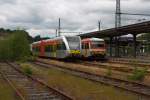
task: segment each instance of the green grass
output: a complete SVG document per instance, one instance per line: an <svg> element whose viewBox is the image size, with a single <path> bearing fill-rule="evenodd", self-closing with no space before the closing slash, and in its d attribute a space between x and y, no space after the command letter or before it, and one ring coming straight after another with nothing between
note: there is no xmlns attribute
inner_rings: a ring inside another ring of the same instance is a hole
<svg viewBox="0 0 150 100"><path fill-rule="evenodd" d="M49 85L50 86L54 87L63 91L64 91L70 95L76 97L76 100L138 100L138 96L132 93L118 89L115 88L111 86L107 86L99 83L95 83L85 79L73 76L70 75L60 71L54 69L50 69L48 70L44 68L37 68L34 66L29 66L32 67L32 68L34 75L41 77L41 79L45 80Z"/></svg>

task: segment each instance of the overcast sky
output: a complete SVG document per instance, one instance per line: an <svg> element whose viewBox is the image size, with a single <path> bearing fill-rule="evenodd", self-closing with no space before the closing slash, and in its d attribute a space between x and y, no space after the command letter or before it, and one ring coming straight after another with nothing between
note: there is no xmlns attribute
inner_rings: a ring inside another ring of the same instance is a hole
<svg viewBox="0 0 150 100"><path fill-rule="evenodd" d="M58 19L60 16L61 20L61 25L62 31L81 32L85 32L94 31L98 29L97 27L98 25L98 20L101 20L102 24L102 29L110 28L114 27L115 11L115 6L116 0L0 0L0 27L7 28L15 29L19 27L22 28L26 29L30 34L30 35L35 36L39 34L42 34L42 36L46 36L49 34L50 36L54 36L55 30L58 26ZM139 13L150 14L150 0L121 0L121 8L122 12L135 13ZM124 25L128 24L137 23L139 19L143 19L150 20L150 17L140 16L130 16L122 15L122 24Z"/></svg>

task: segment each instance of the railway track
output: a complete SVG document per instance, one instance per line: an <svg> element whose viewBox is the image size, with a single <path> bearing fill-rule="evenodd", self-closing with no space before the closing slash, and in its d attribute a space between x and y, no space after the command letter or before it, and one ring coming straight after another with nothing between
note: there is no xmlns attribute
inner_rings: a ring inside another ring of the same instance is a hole
<svg viewBox="0 0 150 100"><path fill-rule="evenodd" d="M142 59L143 60L139 59L133 59L119 58L110 58L108 61L108 62L113 63L126 64L128 64L136 66L145 67L149 67L150 65L150 60L146 60Z"/></svg>
<svg viewBox="0 0 150 100"><path fill-rule="evenodd" d="M134 72L135 69L135 66L131 65L133 64L129 64L119 63L118 65L117 61L115 64L115 62L111 63L111 62L106 63L102 63L95 61L97 62L91 62L83 61L80 63L79 64L91 67L101 68L105 69L109 69L110 67L111 70L118 71L122 72L129 73L129 74ZM140 69L145 67L143 66L144 67L138 66L136 66L137 67L136 68ZM147 70L147 73L150 73L150 70ZM148 68L146 65L145 68Z"/></svg>
<svg viewBox="0 0 150 100"><path fill-rule="evenodd" d="M67 68L61 65L56 64L52 64L41 61L37 61L33 63L32 61L32 63L39 66L47 68L55 68L57 69L73 75L84 78L90 80L97 82L103 83L104 84L113 86L119 88L133 92L141 95L150 97L150 86L145 85L141 83L138 83L130 81L118 79L106 76L94 74L76 69Z"/></svg>
<svg viewBox="0 0 150 100"><path fill-rule="evenodd" d="M122 72L126 74L129 73L127 74L131 74L135 71L135 67L139 69L141 69L146 68L147 70L147 76L150 72L150 70L148 68L150 67L146 66L138 66L140 65L136 66L134 65L129 63L123 64L125 63L119 63L119 64L116 62L117 63L113 62L103 62L103 63L98 61L94 61L90 62L92 61L88 62L90 61L77 60L76 62L68 62L71 64L76 64L83 65L87 67L92 67L106 69L108 70L109 69L116 71ZM66 63L65 61L61 61L61 62L65 62Z"/></svg>
<svg viewBox="0 0 150 100"><path fill-rule="evenodd" d="M21 100L73 100L72 98L61 92L57 90L50 87L44 83L26 74L19 69L19 65L17 65L13 63L8 63L8 62L6 63L0 63L0 72L1 74L9 83L14 88Z"/></svg>
<svg viewBox="0 0 150 100"><path fill-rule="evenodd" d="M2 82L2 86L7 85L9 87L5 88L7 90L9 88L12 90L12 96L11 97L9 97L9 99L11 98L12 100L24 100L24 98L22 96L19 91L14 87L14 85L11 84L11 82L4 75L2 75L2 73L0 72L0 82ZM2 95L0 95L1 100L3 98L3 100L7 98L7 96L10 96L11 94L9 93L5 95L7 95L6 98L5 97L4 98L2 97ZM0 92L3 92L3 91L0 91ZM4 83L3 82L4 81ZM1 84L1 83L0 83ZM5 90L4 91L5 91ZM5 93L6 93L6 92ZM1 97L2 97L2 98Z"/></svg>

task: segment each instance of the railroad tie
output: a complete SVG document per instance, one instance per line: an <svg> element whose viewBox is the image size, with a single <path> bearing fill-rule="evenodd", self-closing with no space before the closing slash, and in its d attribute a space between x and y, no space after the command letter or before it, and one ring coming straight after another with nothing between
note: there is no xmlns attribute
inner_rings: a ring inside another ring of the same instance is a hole
<svg viewBox="0 0 150 100"><path fill-rule="evenodd" d="M47 93L49 92L44 91L42 92L35 93L29 94L27 95L27 99L30 100L53 100L59 97L56 96L58 95ZM58 98L58 100L59 100L59 99ZM60 98L60 100L61 100L61 99Z"/></svg>

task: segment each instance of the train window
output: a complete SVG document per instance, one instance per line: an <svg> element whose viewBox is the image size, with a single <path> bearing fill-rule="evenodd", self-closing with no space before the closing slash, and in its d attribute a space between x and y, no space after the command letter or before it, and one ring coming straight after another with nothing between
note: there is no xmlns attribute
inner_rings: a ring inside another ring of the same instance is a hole
<svg viewBox="0 0 150 100"><path fill-rule="evenodd" d="M64 42L60 44L57 44L57 50L66 50L66 47Z"/></svg>
<svg viewBox="0 0 150 100"><path fill-rule="evenodd" d="M56 52L56 45L51 45L50 49L51 48L50 52L51 51L52 52Z"/></svg>
<svg viewBox="0 0 150 100"><path fill-rule="evenodd" d="M37 47L34 47L34 51L36 52L37 51Z"/></svg>
<svg viewBox="0 0 150 100"><path fill-rule="evenodd" d="M85 49L89 49L89 43L86 43L85 45Z"/></svg>
<svg viewBox="0 0 150 100"><path fill-rule="evenodd" d="M57 44L57 50L61 50L61 44Z"/></svg>
<svg viewBox="0 0 150 100"><path fill-rule="evenodd" d="M33 51L35 52L39 52L39 48L37 47L33 47Z"/></svg>
<svg viewBox="0 0 150 100"><path fill-rule="evenodd" d="M45 52L50 52L51 50L50 45L47 45L45 48Z"/></svg>
<svg viewBox="0 0 150 100"><path fill-rule="evenodd" d="M80 41L80 37L74 36L76 37L66 37L67 43L68 41L68 45L70 49L71 50L80 50L80 45L81 47Z"/></svg>
<svg viewBox="0 0 150 100"><path fill-rule="evenodd" d="M57 44L53 45L53 52L56 52L56 45Z"/></svg>
<svg viewBox="0 0 150 100"><path fill-rule="evenodd" d="M100 48L104 47L104 42L94 41L96 42L93 42L91 46L93 49L96 48Z"/></svg>
<svg viewBox="0 0 150 100"><path fill-rule="evenodd" d="M86 49L86 44L84 42L82 45L82 49Z"/></svg>
<svg viewBox="0 0 150 100"><path fill-rule="evenodd" d="M53 45L50 45L50 52L53 52Z"/></svg>
<svg viewBox="0 0 150 100"><path fill-rule="evenodd" d="M32 47L32 51L36 52L35 51L35 47Z"/></svg>
<svg viewBox="0 0 150 100"><path fill-rule="evenodd" d="M61 50L66 50L66 47L64 41L61 45Z"/></svg>
<svg viewBox="0 0 150 100"><path fill-rule="evenodd" d="M82 43L82 49L84 49L84 43Z"/></svg>

